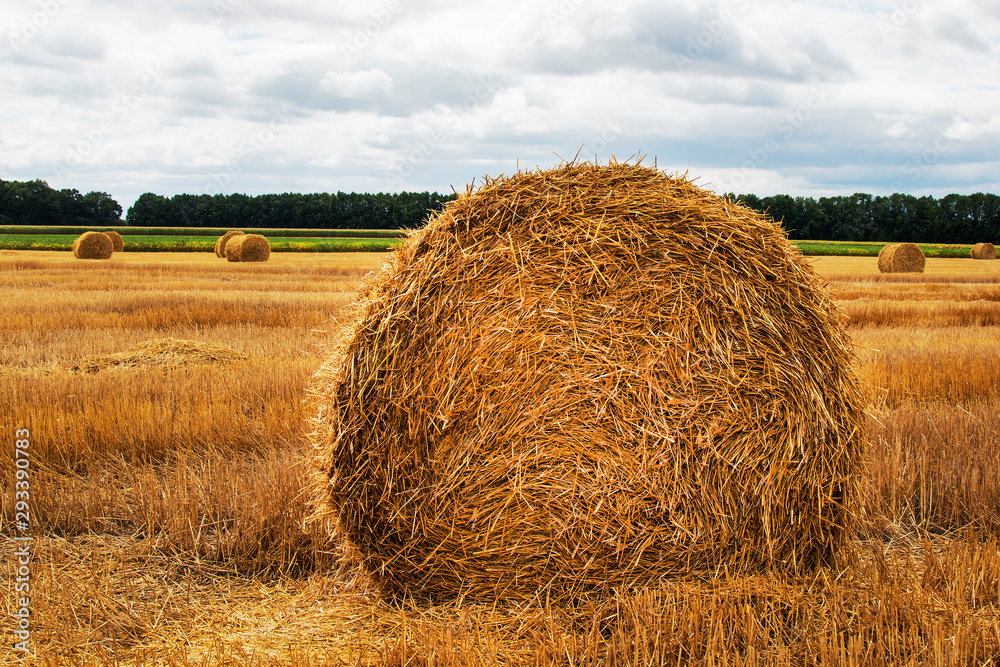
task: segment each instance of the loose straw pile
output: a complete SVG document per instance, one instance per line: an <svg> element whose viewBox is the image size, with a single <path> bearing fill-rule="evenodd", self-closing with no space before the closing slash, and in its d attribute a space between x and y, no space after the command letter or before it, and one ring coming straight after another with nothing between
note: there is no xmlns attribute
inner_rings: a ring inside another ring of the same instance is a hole
<svg viewBox="0 0 1000 667"><path fill-rule="evenodd" d="M144 342L120 353L92 355L86 356L78 362L69 366L70 370L92 373L114 367L122 368L164 366L178 366L192 364L222 363L247 359L247 355L220 344L198 341L164 338Z"/></svg>

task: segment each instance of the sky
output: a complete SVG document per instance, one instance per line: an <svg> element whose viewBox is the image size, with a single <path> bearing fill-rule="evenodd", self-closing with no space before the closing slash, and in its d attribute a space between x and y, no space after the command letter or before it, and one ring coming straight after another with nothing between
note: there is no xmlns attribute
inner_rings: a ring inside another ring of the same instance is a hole
<svg viewBox="0 0 1000 667"><path fill-rule="evenodd" d="M126 210L140 194L217 193L459 191L485 177L555 166L564 160L634 160L694 179L715 192L799 195L1000 193L1000 0L722 0L715 2L540 0L527 1L359 0L335 4L296 0L31 0L0 0L0 180L45 179L52 187L109 192Z"/></svg>

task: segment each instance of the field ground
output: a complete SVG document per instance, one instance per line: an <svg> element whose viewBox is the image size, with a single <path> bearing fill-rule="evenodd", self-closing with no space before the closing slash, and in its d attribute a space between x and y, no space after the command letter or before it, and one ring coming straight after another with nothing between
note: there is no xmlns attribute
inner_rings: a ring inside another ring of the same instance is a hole
<svg viewBox="0 0 1000 667"><path fill-rule="evenodd" d="M694 664L717 665L999 665L1000 653L1000 383L1000 262L931 258L923 275L880 275L874 258L822 257L813 262L847 315L862 375L873 385L866 490L859 535L837 565L806 580L770 575L674 581L652 590L623 591L613 600L581 600L573 608L552 608L543 601L491 606L452 603L436 606L381 600L318 521L309 521L306 386L326 354L362 276L385 260L385 254L275 254L267 264L234 264L196 253L120 253L108 262L80 262L66 253L0 250L0 421L6 429L0 456L13 459L13 428L31 430L32 590L32 646L39 664L161 664L586 665ZM198 341L200 346L167 359L140 353L142 343L167 338ZM13 546L5 539L0 554L5 570L4 624L14 610ZM2 534L13 534L13 481L0 477ZM20 663L6 627L1 660ZM220 344L239 353L225 361L215 354Z"/></svg>

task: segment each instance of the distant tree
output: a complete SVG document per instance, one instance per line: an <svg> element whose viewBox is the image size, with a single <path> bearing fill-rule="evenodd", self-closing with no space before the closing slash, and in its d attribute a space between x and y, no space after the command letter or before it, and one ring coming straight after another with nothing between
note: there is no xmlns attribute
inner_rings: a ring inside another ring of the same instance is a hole
<svg viewBox="0 0 1000 667"><path fill-rule="evenodd" d="M795 201L799 211L796 221L798 227L791 238L802 239L826 239L830 234L829 224L822 208L814 198L797 197Z"/></svg>
<svg viewBox="0 0 1000 667"><path fill-rule="evenodd" d="M766 210L761 198L753 194L740 194L738 195L729 195L729 198L742 205L762 213L766 213Z"/></svg>
<svg viewBox="0 0 1000 667"><path fill-rule="evenodd" d="M818 200L829 225L829 240L863 240L870 230L867 221L867 216L871 195L861 194L850 196L822 197Z"/></svg>
<svg viewBox="0 0 1000 667"><path fill-rule="evenodd" d="M77 189L54 190L43 180L23 181L0 181L0 214L6 224L37 226L66 225L116 224L120 219L122 209L118 203L106 193L92 192L82 196Z"/></svg>
<svg viewBox="0 0 1000 667"><path fill-rule="evenodd" d="M103 192L91 191L82 197L83 203L88 214L93 220L106 225L111 225L120 223L123 210L120 204L108 194Z"/></svg>
<svg viewBox="0 0 1000 667"><path fill-rule="evenodd" d="M976 243L986 239L997 239L998 227L998 215L1000 215L1000 197L992 194L977 193L970 195L950 194L938 201L940 227L944 236L959 243Z"/></svg>
<svg viewBox="0 0 1000 667"><path fill-rule="evenodd" d="M141 227L174 226L183 226L179 208L176 203L162 196L147 192L142 194L129 209L126 216L127 225Z"/></svg>
<svg viewBox="0 0 1000 667"><path fill-rule="evenodd" d="M924 196L917 199L914 221L913 239L926 242L952 242L941 229L940 210L934 198L930 196Z"/></svg>
<svg viewBox="0 0 1000 667"><path fill-rule="evenodd" d="M993 194L976 193L969 196L970 220L971 229L969 238L971 242L977 242L1000 239L1000 196Z"/></svg>
<svg viewBox="0 0 1000 667"><path fill-rule="evenodd" d="M776 195L762 198L760 203L766 213L775 221L781 223L784 228L790 232L799 228L800 211L794 199L787 195Z"/></svg>
<svg viewBox="0 0 1000 667"><path fill-rule="evenodd" d="M17 215L11 217L16 220L15 224L24 225L57 225L65 223L62 215L61 198L58 192L49 187L47 183L41 180L34 180L20 183L15 182L13 188L16 209Z"/></svg>

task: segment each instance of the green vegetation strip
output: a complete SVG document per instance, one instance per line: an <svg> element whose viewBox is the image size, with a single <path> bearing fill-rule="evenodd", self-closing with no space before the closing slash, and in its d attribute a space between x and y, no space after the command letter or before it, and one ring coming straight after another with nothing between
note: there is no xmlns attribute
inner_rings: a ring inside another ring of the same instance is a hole
<svg viewBox="0 0 1000 667"><path fill-rule="evenodd" d="M392 250L402 244L402 239L392 238L269 236L272 252L375 252ZM216 239L202 236L181 237L173 235L131 235L123 235L125 252L213 252ZM70 251L77 236L72 234L0 234L0 249L11 250L37 250Z"/></svg>
<svg viewBox="0 0 1000 667"><path fill-rule="evenodd" d="M397 230L261 230L245 229L249 233L260 233L269 239L273 252L349 252L354 251L373 252L393 250L401 244L405 233ZM110 228L122 233L126 252L193 252L212 251L217 237L222 230L175 228L154 228L138 230L133 227ZM46 250L67 251L72 249L72 243L84 229L70 228L22 227L0 227L0 250ZM850 256L877 257L886 242L792 241L805 256ZM928 258L970 258L971 245L917 244Z"/></svg>
<svg viewBox="0 0 1000 667"><path fill-rule="evenodd" d="M852 256L877 257L879 253L888 243L882 242L858 242L794 240L791 242L798 247L803 255L818 256ZM955 244L917 244L927 258L971 258L971 246Z"/></svg>

